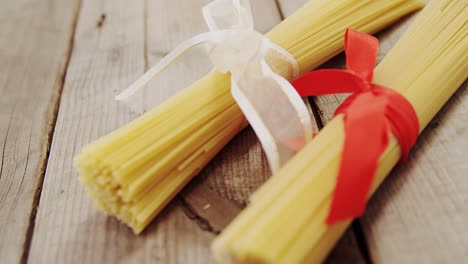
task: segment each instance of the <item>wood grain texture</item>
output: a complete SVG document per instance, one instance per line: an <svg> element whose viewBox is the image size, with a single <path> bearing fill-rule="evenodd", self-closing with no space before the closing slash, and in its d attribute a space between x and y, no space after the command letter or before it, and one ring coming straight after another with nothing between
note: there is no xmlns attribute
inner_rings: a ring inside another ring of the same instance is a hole
<svg viewBox="0 0 468 264"><path fill-rule="evenodd" d="M113 96L117 90L123 89L143 73L145 66L145 1L110 0L104 1L87 0L83 2L74 42L74 47L64 87L57 123L34 232L29 263L126 263L130 262L183 263L210 263L209 244L213 235L200 229L196 223L187 218L177 201L173 202L141 236L136 236L125 226L114 219L103 214L92 205L78 181L78 174L72 166L72 160L83 145L111 131L127 122L133 117L126 108L113 100ZM154 30L163 30L155 25Z"/></svg>
<svg viewBox="0 0 468 264"><path fill-rule="evenodd" d="M189 217L197 221L202 229L218 234L240 213L242 206L234 202L219 195L212 190L205 184L202 182L198 182L196 178L187 188L185 188L181 194L185 203L186 211Z"/></svg>
<svg viewBox="0 0 468 264"><path fill-rule="evenodd" d="M142 236L136 237L114 219L105 216L92 207L77 180L77 176L72 166L72 158L83 145L109 132L132 118L126 109L112 101L113 93L125 87L142 73L145 66L154 64L178 43L206 29L200 13L196 11L209 1L148 1L145 8L143 0L130 4L120 1L116 2L106 1L100 2L84 1L75 38L75 44L66 81L48 169L31 251L30 262L96 262L101 259L107 262L124 262L133 260L163 263L209 263L211 259L209 248L213 235L200 229L196 222L189 220L182 212L180 203L174 202L159 216ZM190 57L181 65L174 65L151 85L176 89L194 80L205 69ZM215 203L212 209L223 199L219 196L213 197L204 192L204 196L198 196L191 200L196 205L206 197ZM258 1L253 10L266 11L258 5L267 1ZM275 25L260 24L264 31ZM164 98L172 93L158 93L158 98ZM44 241L49 245L45 251L42 247Z"/></svg>
<svg viewBox="0 0 468 264"><path fill-rule="evenodd" d="M21 1L2 1L0 9L0 143L1 150L0 181L0 263L18 263L26 257L34 218L49 148L63 77L67 63L79 1L40 0L23 0Z"/></svg>

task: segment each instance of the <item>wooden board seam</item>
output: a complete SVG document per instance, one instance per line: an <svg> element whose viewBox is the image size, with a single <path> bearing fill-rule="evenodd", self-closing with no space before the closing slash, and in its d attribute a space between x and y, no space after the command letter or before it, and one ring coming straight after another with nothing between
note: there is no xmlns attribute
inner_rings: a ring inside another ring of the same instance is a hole
<svg viewBox="0 0 468 264"><path fill-rule="evenodd" d="M220 232L216 231L211 224L209 219L203 217L198 214L196 209L191 206L181 195L179 195L175 198L180 201L181 206L183 209L183 211L187 217L196 223L202 230L218 235Z"/></svg>
<svg viewBox="0 0 468 264"><path fill-rule="evenodd" d="M55 130L60 105L61 97L73 48L75 33L81 8L81 0L79 0L77 6L74 10L71 28L68 41L68 48L66 51L66 56L62 66L60 66L60 70L56 82L55 81L54 93L50 101L46 120L49 120L42 141L42 160L37 169L38 180L36 186L32 205L25 238L24 240L23 251L20 261L20 263L27 263L33 237L36 218L42 191L49 158L52 141Z"/></svg>
<svg viewBox="0 0 468 264"><path fill-rule="evenodd" d="M274 2L276 5L278 12L282 21L283 20L285 19L285 14L284 14L280 4L279 0L274 0Z"/></svg>

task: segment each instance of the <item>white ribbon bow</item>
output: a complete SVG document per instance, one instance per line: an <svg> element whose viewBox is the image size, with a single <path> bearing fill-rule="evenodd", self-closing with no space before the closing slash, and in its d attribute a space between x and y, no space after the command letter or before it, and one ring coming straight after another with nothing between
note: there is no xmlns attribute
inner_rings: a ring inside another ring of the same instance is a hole
<svg viewBox="0 0 468 264"><path fill-rule="evenodd" d="M275 62L281 60L292 67L293 74L292 78L296 78L299 71L297 63L293 56L281 47L273 43L260 33L254 30L249 0L215 0L203 8L203 15L210 31L198 35L180 44L171 52L123 92L116 96L116 100L125 100L133 95L141 88L178 58L190 49L200 44L208 44L208 54L217 71L224 73L231 72L231 93L257 135L267 156L273 174L290 158L296 153L298 148L311 139L312 133L311 119L306 106L298 94L289 82L271 69L266 60L267 54L271 57L275 55Z"/></svg>

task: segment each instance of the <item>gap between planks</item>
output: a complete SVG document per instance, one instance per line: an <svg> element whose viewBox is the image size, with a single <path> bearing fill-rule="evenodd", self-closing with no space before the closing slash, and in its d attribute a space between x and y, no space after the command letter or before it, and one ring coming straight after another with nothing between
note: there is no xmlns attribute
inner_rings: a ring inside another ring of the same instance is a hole
<svg viewBox="0 0 468 264"><path fill-rule="evenodd" d="M73 14L72 23L72 27L68 41L68 49L66 52L66 56L64 66L59 75L58 84L54 92L54 95L51 101L48 117L49 123L47 127L47 134L43 144L44 152L45 152L42 163L39 170L40 172L36 190L35 190L32 208L26 233L26 238L23 253L20 260L20 263L27 263L32 240L34 232L35 222L38 209L40 203L40 199L43 188L42 188L49 158L52 140L54 133L61 101L61 97L70 60L73 48L74 38L75 33L81 8L81 0L77 0L78 2Z"/></svg>
<svg viewBox="0 0 468 264"><path fill-rule="evenodd" d="M201 230L183 214L180 205L177 201L171 203L146 230L142 235L136 236L126 227L114 219L103 214L92 207L82 188L78 184L76 171L71 167L71 161L79 147L127 122L131 117L126 109L112 100L113 89L121 89L142 74L145 68L145 61L144 43L151 37L144 38L144 10L149 10L148 21L166 20L167 16L165 6L174 3L173 7L180 7L174 2L151 1L152 8L145 7L144 1L135 1L130 4L123 0L119 1L110 0L99 3L91 0L84 0L80 15L68 74L66 79L49 163L41 197L41 207L37 215L30 255L30 261L47 263L51 260L66 262L82 261L87 262L96 262L103 259L109 262L120 261L159 261L163 263L186 263L190 261L209 261L209 243L211 236ZM167 36L157 36L148 41L148 47L167 45ZM161 33L163 27L170 25L170 21L153 23L152 33ZM107 19L100 28L96 30L94 20L102 13L107 13ZM188 3L183 10L191 11ZM67 194L63 197L64 189Z"/></svg>
<svg viewBox="0 0 468 264"><path fill-rule="evenodd" d="M0 259L5 262L22 263L27 261L29 247L34 227L34 221L37 211L38 202L45 173L60 97L63 81L67 66L75 19L78 11L79 5L77 1L71 1L62 5L53 1L11 1L2 3L3 27L2 33L7 36L5 42L0 42L0 56L6 60L1 62L5 68L0 69L0 78L2 82L2 118L5 110L11 108L2 150L0 178L6 184L0 187L1 199L0 204L3 241L0 242ZM49 6L64 9L59 12L49 12ZM25 164L21 177L16 177L16 171ZM22 142L27 142L27 149L22 149ZM0 123L0 127L4 128L5 123ZM9 148L13 143L15 148Z"/></svg>

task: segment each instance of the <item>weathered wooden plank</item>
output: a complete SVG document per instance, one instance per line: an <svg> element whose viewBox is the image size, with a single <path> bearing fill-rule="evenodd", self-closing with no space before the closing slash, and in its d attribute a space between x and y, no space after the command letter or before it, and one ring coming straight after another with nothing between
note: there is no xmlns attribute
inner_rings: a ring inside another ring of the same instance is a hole
<svg viewBox="0 0 468 264"><path fill-rule="evenodd" d="M221 196L209 188L207 184L200 182L195 179L188 187L184 189L182 193L183 201L185 201L186 211L190 217L198 221L201 228L217 234L219 233L240 213L242 206L228 199Z"/></svg>
<svg viewBox="0 0 468 264"><path fill-rule="evenodd" d="M46 162L58 104L74 28L74 24L79 8L78 1L43 0L23 0L21 1L2 1L0 11L0 144L1 148L0 183L0 259L2 263L17 263L26 258L34 217Z"/></svg>
<svg viewBox="0 0 468 264"><path fill-rule="evenodd" d="M112 218L106 216L93 207L78 180L78 176L72 165L72 160L83 145L109 132L133 118L127 109L113 100L113 93L124 88L145 71L145 0L136 1L114 0L100 1L84 0L75 37L74 48L67 74L54 138L36 222L29 260L32 263L43 263L56 262L60 263L137 262L177 263L202 262L209 263L209 243L213 235L200 229L197 224L186 217L179 204L175 202L165 210L143 235L135 236L129 229ZM163 30L156 25L152 30ZM159 9L162 14L165 9Z"/></svg>
<svg viewBox="0 0 468 264"><path fill-rule="evenodd" d="M195 223L182 214L179 203L173 203L148 229L142 236L136 237L116 221L103 215L91 206L77 180L77 176L71 165L72 158L79 150L81 146L123 124L131 118L126 109L112 101L112 96L115 90L123 88L142 73L145 63L144 53L147 52L147 64L153 64L178 43L196 33L204 31L200 13L193 11L198 10L209 1L149 1L146 10L142 0L128 5L123 1L104 1L100 3L84 1L75 39L75 46L69 67L48 169L30 257L31 262L63 261L68 262L94 262L104 259L109 262L134 260L145 261L159 261L163 263L206 263L210 261L209 244L213 235L200 229ZM182 78L194 80L193 76L201 69L195 68L188 74L180 75L181 68L176 65L155 82L171 87L177 86ZM268 9L258 9L259 1L253 8L263 12ZM189 59L188 64L198 65ZM146 27L147 42L144 41ZM46 250L42 247L47 240Z"/></svg>

